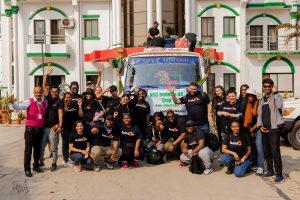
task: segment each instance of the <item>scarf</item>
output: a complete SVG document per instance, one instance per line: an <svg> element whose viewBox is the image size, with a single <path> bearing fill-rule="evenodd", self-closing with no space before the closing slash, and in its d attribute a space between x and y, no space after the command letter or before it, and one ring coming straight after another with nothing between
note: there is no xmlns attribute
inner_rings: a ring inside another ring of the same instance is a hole
<svg viewBox="0 0 300 200"><path fill-rule="evenodd" d="M253 116L257 116L258 114L257 115L258 106L259 102L257 98L256 98L254 102L254 104L252 104L249 102L248 101L247 105L244 118L244 127L249 127L249 126L252 122L252 118Z"/></svg>

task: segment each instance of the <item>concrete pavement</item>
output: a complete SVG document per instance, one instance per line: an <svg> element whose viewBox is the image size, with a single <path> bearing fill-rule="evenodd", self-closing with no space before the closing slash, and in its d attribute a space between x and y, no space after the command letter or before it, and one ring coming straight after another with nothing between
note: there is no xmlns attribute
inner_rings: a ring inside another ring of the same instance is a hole
<svg viewBox="0 0 300 200"><path fill-rule="evenodd" d="M294 199L300 199L300 184L288 177L285 183L278 185L273 184L271 179L263 179L253 174L248 174L243 178L237 178L232 175L224 175L225 169L220 168L217 159L214 160L213 166L214 172L209 175L194 175L189 172L187 168L180 168L177 161L172 161L162 165L154 166L143 163L141 167L137 169L119 169L109 170L105 169L99 172L89 171L84 171L80 173L74 172L72 168L64 168L61 164L62 159L60 155L58 162L59 168L56 172L50 172L51 159L47 158L45 172L41 174L36 174L31 178L25 178L23 171L23 158L24 142L23 137L24 127L20 126L6 127L2 125L0 128L0 200L13 199L65 199L69 200L78 199L103 199L107 200L114 199L128 199L132 200L137 199L183 199L187 200L202 199ZM300 168L300 153L285 145L282 148L285 174L289 175L289 173L295 169ZM59 148L59 156L62 152ZM46 156L50 155L46 150Z"/></svg>

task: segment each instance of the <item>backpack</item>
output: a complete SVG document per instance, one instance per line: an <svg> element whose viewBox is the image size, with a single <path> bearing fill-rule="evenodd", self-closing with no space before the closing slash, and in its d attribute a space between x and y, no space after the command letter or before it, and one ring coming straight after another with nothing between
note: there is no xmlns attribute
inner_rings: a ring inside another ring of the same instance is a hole
<svg viewBox="0 0 300 200"><path fill-rule="evenodd" d="M202 160L198 155L194 155L191 160L191 165L190 163L189 171L194 174L202 174L204 172L205 168L205 167Z"/></svg>
<svg viewBox="0 0 300 200"><path fill-rule="evenodd" d="M208 133L209 143L208 141L208 146L212 151L216 151L220 149L219 148L220 146L218 136L217 138L216 134L210 133Z"/></svg>
<svg viewBox="0 0 300 200"><path fill-rule="evenodd" d="M161 164L165 163L164 162L163 157L163 155L161 151L154 150L156 149L150 149L152 150L147 150L147 163L156 165Z"/></svg>

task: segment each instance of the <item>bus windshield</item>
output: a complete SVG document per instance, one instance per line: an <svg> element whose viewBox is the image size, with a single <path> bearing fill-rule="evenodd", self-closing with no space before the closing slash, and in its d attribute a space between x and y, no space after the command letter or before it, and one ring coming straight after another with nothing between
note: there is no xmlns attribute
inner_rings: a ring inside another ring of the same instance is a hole
<svg viewBox="0 0 300 200"><path fill-rule="evenodd" d="M165 88L169 85L175 86L177 88L183 88L187 86L192 82L197 82L200 80L199 63L199 58L194 56L157 56L155 57L143 57L129 58L128 63L128 67L126 75L126 91L130 90L132 86L146 89L161 88Z"/></svg>

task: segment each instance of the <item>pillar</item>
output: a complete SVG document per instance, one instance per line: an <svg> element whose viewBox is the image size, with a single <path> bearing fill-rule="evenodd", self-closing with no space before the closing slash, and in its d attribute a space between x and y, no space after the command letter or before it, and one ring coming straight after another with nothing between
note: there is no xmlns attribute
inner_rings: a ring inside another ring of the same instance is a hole
<svg viewBox="0 0 300 200"><path fill-rule="evenodd" d="M191 1L189 0L185 0L185 33L191 32L191 12L190 14L191 10Z"/></svg>
<svg viewBox="0 0 300 200"><path fill-rule="evenodd" d="M151 0L147 0L147 32L148 30L152 25L153 21L153 1Z"/></svg>
<svg viewBox="0 0 300 200"><path fill-rule="evenodd" d="M17 6L15 1L15 5L12 6L12 11L13 29L13 57L14 75L13 73L14 79L14 93L17 98L19 98L19 69L18 56L19 58L18 51L19 47L18 46L18 15L19 7Z"/></svg>
<svg viewBox="0 0 300 200"><path fill-rule="evenodd" d="M121 30L121 22L122 24L121 15L121 0L116 0L115 8L116 12L115 11L116 22L115 20L116 24L116 44L120 44L122 43L121 38L122 38L121 33L122 33Z"/></svg>
<svg viewBox="0 0 300 200"><path fill-rule="evenodd" d="M159 27L158 27L161 33L163 32L162 29L162 0L156 0L156 21L158 21L159 25Z"/></svg>

